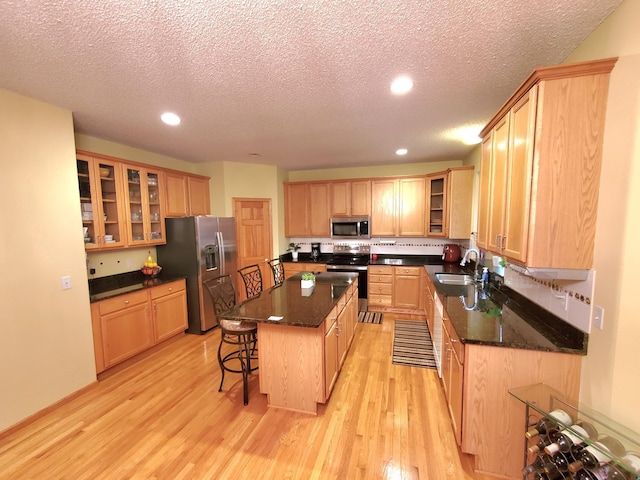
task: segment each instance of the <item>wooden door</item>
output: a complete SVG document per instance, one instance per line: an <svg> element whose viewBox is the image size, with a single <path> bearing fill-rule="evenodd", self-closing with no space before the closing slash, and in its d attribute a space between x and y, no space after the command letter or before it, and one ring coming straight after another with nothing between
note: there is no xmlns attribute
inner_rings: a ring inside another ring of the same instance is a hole
<svg viewBox="0 0 640 480"><path fill-rule="evenodd" d="M164 176L165 184L165 213L167 217L180 217L188 215L188 196L187 191L188 189L186 176L181 174L170 172L165 172Z"/></svg>
<svg viewBox="0 0 640 480"><path fill-rule="evenodd" d="M491 131L484 139L482 143L480 171L479 205L478 209L477 242L478 247L485 249L488 248L490 196L491 180L491 171L493 151L493 136Z"/></svg>
<svg viewBox="0 0 640 480"><path fill-rule="evenodd" d="M397 236L397 180L391 179L385 179L383 180L373 180L371 185L372 195L371 232L372 236Z"/></svg>
<svg viewBox="0 0 640 480"><path fill-rule="evenodd" d="M210 214L209 180L205 178L192 177L187 177L189 200L189 215L206 215Z"/></svg>
<svg viewBox="0 0 640 480"><path fill-rule="evenodd" d="M300 237L309 235L309 209L308 205L309 199L309 184L305 183L299 184L284 184L285 204L285 235L288 237Z"/></svg>
<svg viewBox="0 0 640 480"><path fill-rule="evenodd" d="M351 181L351 215L358 216L371 216L371 200L372 196L371 189L371 180L363 180L359 181Z"/></svg>
<svg viewBox="0 0 640 480"><path fill-rule="evenodd" d="M448 231L447 227L448 197L448 173L428 174L426 180L427 184L426 188L427 192L425 196L427 209L426 228L426 235L432 237L446 237Z"/></svg>
<svg viewBox="0 0 640 480"><path fill-rule="evenodd" d="M351 214L351 182L332 182L330 185L330 212L331 216L347 216Z"/></svg>
<svg viewBox="0 0 640 480"><path fill-rule="evenodd" d="M502 237L504 232L503 228L504 212L506 197L507 167L508 159L510 114L506 114L498 123L494 129L493 134L493 158L491 178L491 199L489 205L489 212L488 249L501 254Z"/></svg>
<svg viewBox="0 0 640 480"><path fill-rule="evenodd" d="M329 220L330 216L329 195L329 183L313 183L309 185L309 234L314 237L330 237L330 224Z"/></svg>
<svg viewBox="0 0 640 480"><path fill-rule="evenodd" d="M257 263L260 267L263 279L263 289L273 285L273 278L270 267L265 260L271 259L273 251L272 244L272 226L271 199L249 198L233 198L234 214L236 222L237 248L238 258L237 269ZM239 300L246 298L244 284L239 274L236 279L236 285Z"/></svg>
<svg viewBox="0 0 640 480"><path fill-rule="evenodd" d="M527 255L527 245L530 210L532 167L533 169L533 137L535 126L536 112L535 109L537 88L533 88L511 109L511 120L508 167L507 169L508 179L507 183L503 251L507 257L525 262Z"/></svg>

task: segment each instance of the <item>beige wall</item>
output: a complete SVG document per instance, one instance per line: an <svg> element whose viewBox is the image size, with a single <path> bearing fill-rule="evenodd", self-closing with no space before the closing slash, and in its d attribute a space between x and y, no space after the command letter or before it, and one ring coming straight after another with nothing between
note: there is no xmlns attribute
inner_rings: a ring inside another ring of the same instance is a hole
<svg viewBox="0 0 640 480"><path fill-rule="evenodd" d="M0 282L0 323L2 330L0 338L0 431L1 431L96 380L85 260L71 112L0 89L0 130L2 134L0 145L0 176L2 180L0 191L0 219L2 231L0 238L0 262L3 272ZM62 291L61 276L71 276L72 289Z"/></svg>
<svg viewBox="0 0 640 480"><path fill-rule="evenodd" d="M597 273L594 302L605 309L604 330L594 329L589 339L589 353L583 362L583 375L580 400L640 433L640 414L637 403L640 390L637 348L640 337L640 310L637 299L638 275L640 271L640 257L637 246L640 233L640 34L637 21L640 17L640 3L636 0L625 0L612 15L569 56L567 62L619 56L618 61L611 74L605 131L595 250L594 267Z"/></svg>

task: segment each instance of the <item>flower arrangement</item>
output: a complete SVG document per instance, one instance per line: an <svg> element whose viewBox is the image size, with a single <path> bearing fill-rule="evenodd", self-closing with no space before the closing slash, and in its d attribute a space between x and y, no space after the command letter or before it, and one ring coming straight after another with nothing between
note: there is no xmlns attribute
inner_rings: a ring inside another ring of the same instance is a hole
<svg viewBox="0 0 640 480"><path fill-rule="evenodd" d="M301 246L299 244L291 242L288 247L287 250L287 251L291 251L296 252L301 249Z"/></svg>

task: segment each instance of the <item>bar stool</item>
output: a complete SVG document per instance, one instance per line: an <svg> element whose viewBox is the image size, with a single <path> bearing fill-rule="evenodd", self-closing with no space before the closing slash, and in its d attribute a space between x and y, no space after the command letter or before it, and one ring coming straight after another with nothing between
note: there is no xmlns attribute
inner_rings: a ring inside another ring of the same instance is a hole
<svg viewBox="0 0 640 480"><path fill-rule="evenodd" d="M262 279L262 275L258 264L254 264L242 268L237 271L241 276L245 285L246 295L247 299L255 296L261 293L263 289Z"/></svg>
<svg viewBox="0 0 640 480"><path fill-rule="evenodd" d="M242 373L243 379L243 393L244 405L248 405L248 375L258 369L257 359L257 324L252 322L238 321L219 319L219 323L221 331L221 339L217 354L222 376L219 388L221 392L225 376L225 372ZM229 275L224 275L219 277L203 282L212 298L215 312L217 316L234 306L236 302L235 291ZM222 356L222 349L224 344L228 344L234 347L233 351ZM239 368L232 364L236 361L240 363Z"/></svg>
<svg viewBox="0 0 640 480"><path fill-rule="evenodd" d="M274 282L274 287L282 284L284 280L284 268L280 258L275 258L267 262L271 268L273 274Z"/></svg>

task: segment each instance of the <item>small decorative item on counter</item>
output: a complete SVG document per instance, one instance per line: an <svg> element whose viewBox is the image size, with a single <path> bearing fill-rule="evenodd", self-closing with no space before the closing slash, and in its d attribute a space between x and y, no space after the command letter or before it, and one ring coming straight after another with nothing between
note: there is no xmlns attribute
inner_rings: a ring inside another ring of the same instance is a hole
<svg viewBox="0 0 640 480"><path fill-rule="evenodd" d="M315 276L313 273L309 272L303 272L302 275L301 284L301 288L311 288L314 286L315 282Z"/></svg>
<svg viewBox="0 0 640 480"><path fill-rule="evenodd" d="M149 255L142 268L142 272L146 275L151 277L155 277L159 274L162 269L162 267L158 265L154 258L149 254Z"/></svg>
<svg viewBox="0 0 640 480"><path fill-rule="evenodd" d="M299 251L301 247L300 245L293 242L292 241L286 251L291 251L292 257L292 259L297 260L298 258L298 249Z"/></svg>

